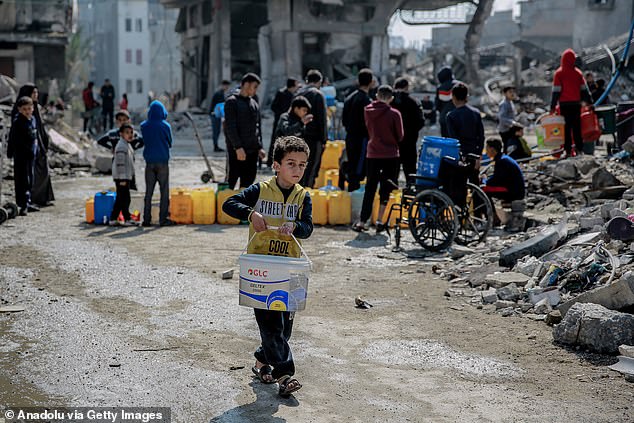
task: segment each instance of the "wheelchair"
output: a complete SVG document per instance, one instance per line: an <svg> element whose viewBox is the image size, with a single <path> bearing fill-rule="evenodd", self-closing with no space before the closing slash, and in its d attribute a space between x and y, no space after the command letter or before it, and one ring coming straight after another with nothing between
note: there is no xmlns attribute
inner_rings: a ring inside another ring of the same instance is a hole
<svg viewBox="0 0 634 423"><path fill-rule="evenodd" d="M479 156L470 154L457 160L448 156L442 159L437 177L431 178L418 175L408 175L406 188L404 188L400 203L395 203L390 207L386 221L389 222L393 212L395 217L394 233L395 249L400 249L402 226L408 228L416 241L426 250L436 252L444 250L452 245L454 241L461 245L467 245L483 241L492 226L493 216L493 208L488 197L477 184L473 183L474 165Z"/></svg>

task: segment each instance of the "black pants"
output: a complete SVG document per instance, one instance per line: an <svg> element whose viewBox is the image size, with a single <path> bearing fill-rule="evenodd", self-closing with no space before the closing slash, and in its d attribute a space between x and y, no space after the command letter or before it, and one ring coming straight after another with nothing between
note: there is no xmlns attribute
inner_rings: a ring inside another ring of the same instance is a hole
<svg viewBox="0 0 634 423"><path fill-rule="evenodd" d="M583 142L581 134L581 104L578 102L565 102L560 104L560 111L565 120L565 138L564 149L567 153L571 152L573 144L573 136L574 138L575 147L579 153L583 147Z"/></svg>
<svg viewBox="0 0 634 423"><path fill-rule="evenodd" d="M254 309L255 317L259 328L261 339L261 344L254 354L255 358L259 361L274 367L272 378L277 379L284 375L293 376L295 372L295 368L292 353L288 342L291 336L293 324L293 313L289 312Z"/></svg>
<svg viewBox="0 0 634 423"><path fill-rule="evenodd" d="M32 155L27 157L14 157L14 183L16 203L20 209L26 209L31 203L31 192L34 181L34 163L35 159Z"/></svg>
<svg viewBox="0 0 634 423"><path fill-rule="evenodd" d="M511 139L512 138L514 134L512 129L510 129L504 132L499 132L503 145L503 153L506 154L509 139Z"/></svg>
<svg viewBox="0 0 634 423"><path fill-rule="evenodd" d="M106 108L104 107L102 111L103 121L103 128L104 130L108 130L113 128L114 116L114 107ZM108 126L105 125L108 123Z"/></svg>
<svg viewBox="0 0 634 423"><path fill-rule="evenodd" d="M116 186L116 193L117 193L115 201L111 215L109 220L117 220L120 212L122 213L125 221L129 221L131 217L129 209L131 201L130 190L131 180L115 180Z"/></svg>
<svg viewBox="0 0 634 423"><path fill-rule="evenodd" d="M313 187L320 168L322 152L323 152L323 146L321 141L317 141L317 142L306 139L306 141L310 149L310 153L306 170L300 182L303 187L311 188Z"/></svg>
<svg viewBox="0 0 634 423"><path fill-rule="evenodd" d="M403 140L399 148L400 162L407 182L409 175L416 174L417 162L417 155L416 140Z"/></svg>
<svg viewBox="0 0 634 423"><path fill-rule="evenodd" d="M163 163L146 163L145 178L146 188L144 202L144 214L143 219L144 223L151 223L152 218L151 214L152 204L152 197L156 183L158 183L160 188L160 202L159 223L162 224L166 223L169 215L169 166L167 162Z"/></svg>
<svg viewBox="0 0 634 423"><path fill-rule="evenodd" d="M227 181L229 185L229 189L234 189L236 184L240 179L240 187L243 188L249 187L256 180L258 161L258 152L248 153L246 155L246 160L242 161L238 161L235 149L231 148L227 148L228 165L227 174Z"/></svg>
<svg viewBox="0 0 634 423"><path fill-rule="evenodd" d="M391 192L398 188L387 180L391 180L395 183L397 183L400 166L399 158L375 159L367 158L367 178L360 219L361 222L365 222L370 218L372 211L373 203L378 184L380 183L379 195L381 204L387 204Z"/></svg>
<svg viewBox="0 0 634 423"><path fill-rule="evenodd" d="M351 192L360 188L360 182L366 175L366 158L365 160L368 138L347 134L345 142L346 146L347 168L348 191Z"/></svg>

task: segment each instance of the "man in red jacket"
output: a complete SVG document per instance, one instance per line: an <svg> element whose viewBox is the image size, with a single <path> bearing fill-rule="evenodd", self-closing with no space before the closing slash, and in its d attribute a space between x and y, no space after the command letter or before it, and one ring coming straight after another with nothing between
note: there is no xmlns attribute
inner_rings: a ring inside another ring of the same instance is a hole
<svg viewBox="0 0 634 423"><path fill-rule="evenodd" d="M399 146L404 134L401 112L389 106L393 99L393 89L388 85L382 85L377 92L377 99L365 107L364 116L369 138L366 155L367 161L367 179L359 222L354 225L353 229L358 232L367 230L367 221L371 215L373 202L377 187L380 181L380 200L379 219L376 223L377 234L385 229L382 219L390 194L394 187L389 181L397 182L400 169Z"/></svg>
<svg viewBox="0 0 634 423"><path fill-rule="evenodd" d="M591 99L586 82L582 73L575 65L576 53L571 49L566 49L562 54L560 67L556 71L554 76L550 112L554 113L557 105L559 102L560 112L565 120L565 138L564 149L568 157L572 152L572 139L574 138L577 153L582 153L581 118L581 112L582 102L591 103Z"/></svg>

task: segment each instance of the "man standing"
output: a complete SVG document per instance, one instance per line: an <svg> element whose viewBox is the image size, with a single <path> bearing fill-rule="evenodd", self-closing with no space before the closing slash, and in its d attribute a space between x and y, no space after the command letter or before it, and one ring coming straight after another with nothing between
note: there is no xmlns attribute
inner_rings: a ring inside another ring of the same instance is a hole
<svg viewBox="0 0 634 423"><path fill-rule="evenodd" d="M440 124L441 132L441 137L449 137L448 133L446 120L447 114L455 108L452 99L452 94L451 94L453 86L458 82L454 78L452 70L448 67L444 67L439 72L437 76L440 84L438 86L436 91L435 108L438 111L439 115L438 119Z"/></svg>
<svg viewBox="0 0 634 423"><path fill-rule="evenodd" d="M214 146L214 152L221 152L225 149L220 148L218 142L222 125L222 116L219 110L217 110L219 104L224 104L226 95L229 89L230 83L227 79L221 82L221 87L213 94L211 102L210 113L212 129L212 138Z"/></svg>
<svg viewBox="0 0 634 423"><path fill-rule="evenodd" d="M321 162L321 156L327 140L327 126L326 103L325 96L320 90L323 78L320 71L312 69L307 72L306 79L307 86L297 93L306 98L311 105L311 112L313 116L313 120L305 126L305 139L310 149L310 153L308 163L308 167L299 184L305 187L313 187Z"/></svg>
<svg viewBox="0 0 634 423"><path fill-rule="evenodd" d="M102 106L103 124L104 130L113 129L114 113L115 91L109 79L105 79L104 85L101 88L100 95L102 99ZM108 123L108 126L105 124Z"/></svg>
<svg viewBox="0 0 634 423"><path fill-rule="evenodd" d="M457 83L451 91L453 104L455 108L446 117L447 132L449 137L456 139L460 142L460 148L461 152L467 161L469 165L467 169L470 181L475 184L479 183L478 171L480 167L481 157L484 145L484 129L480 113L477 109L467 104L468 88L464 83ZM471 159L466 155L473 154L479 157Z"/></svg>
<svg viewBox="0 0 634 423"><path fill-rule="evenodd" d="M299 81L294 78L288 78L286 84L286 88L278 90L271 104L271 109L274 113L274 123L273 123L271 139L268 151L267 162L267 166L271 169L273 162L273 150L277 128L280 117L283 113L290 112L290 107L292 99L299 88Z"/></svg>
<svg viewBox="0 0 634 423"><path fill-rule="evenodd" d="M348 190L351 192L360 188L360 181L365 177L366 169L366 152L368 140L368 132L364 117L364 108L372 102L369 92L373 79L373 72L366 68L359 71L358 78L358 89L348 96L345 100L342 115L342 123L346 130L346 147L347 165L346 178L348 181Z"/></svg>
<svg viewBox="0 0 634 423"><path fill-rule="evenodd" d="M227 180L230 190L234 188L239 178L241 187L249 187L255 180L257 172L258 158L264 158L266 154L262 147L261 128L261 117L258 103L254 98L261 80L255 73L247 73L242 78L239 92L228 97L225 103L225 136L227 147L228 166L227 173Z"/></svg>
<svg viewBox="0 0 634 423"><path fill-rule="evenodd" d="M417 147L418 135L424 124L424 120L421 107L418 102L409 95L409 83L406 78L402 77L396 80L394 86L395 91L393 100L391 106L400 112L404 131L403 141L399 144L400 160L406 180L409 175L416 174L417 158Z"/></svg>
<svg viewBox="0 0 634 423"><path fill-rule="evenodd" d="M499 104L498 119L498 124L497 129L503 142L503 151L506 151L509 139L514 135L512 129L516 123L515 121L516 111L513 102L515 98L515 87L511 86L508 86L503 89L504 100Z"/></svg>
<svg viewBox="0 0 634 423"><path fill-rule="evenodd" d="M84 104L85 108L84 117L84 132L87 132L89 127L91 126L93 115L93 110L100 105L94 98L93 92L94 82L90 81L87 86L82 92L82 97Z"/></svg>

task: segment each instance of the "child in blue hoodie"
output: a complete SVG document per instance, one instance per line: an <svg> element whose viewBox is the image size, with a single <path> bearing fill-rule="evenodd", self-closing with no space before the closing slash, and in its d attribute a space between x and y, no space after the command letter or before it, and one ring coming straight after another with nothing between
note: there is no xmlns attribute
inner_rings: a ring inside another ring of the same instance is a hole
<svg viewBox="0 0 634 423"><path fill-rule="evenodd" d="M146 163L145 176L146 187L143 218L142 226L147 227L151 226L151 206L154 189L157 182L160 188L160 205L159 222L160 226L167 226L175 224L168 218L169 212L169 168L170 150L172 146L172 137L171 126L166 120L168 112L161 102L154 100L149 107L147 119L140 124L142 135L145 144L143 154Z"/></svg>

